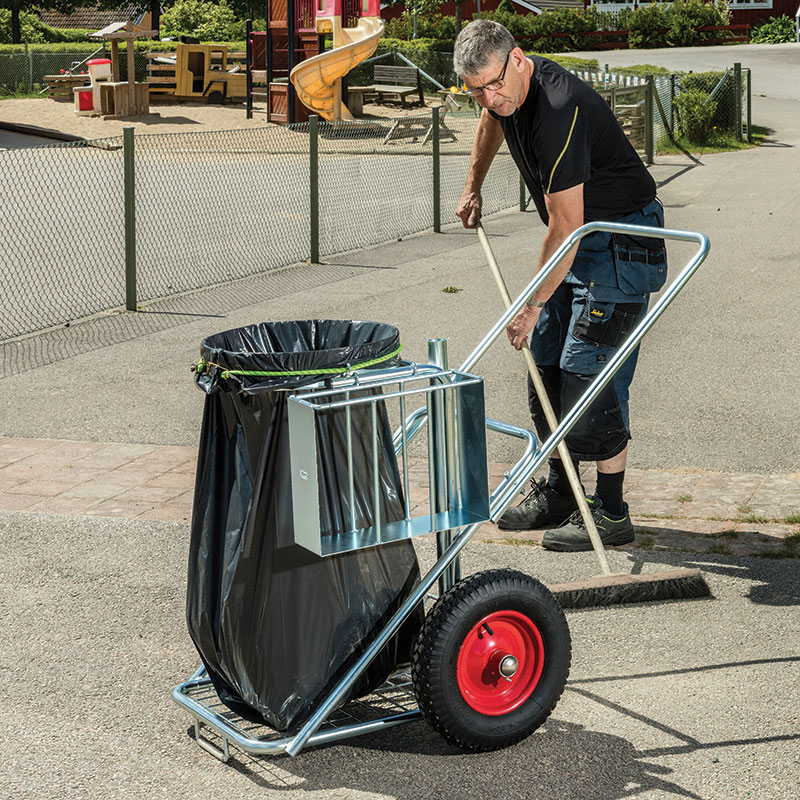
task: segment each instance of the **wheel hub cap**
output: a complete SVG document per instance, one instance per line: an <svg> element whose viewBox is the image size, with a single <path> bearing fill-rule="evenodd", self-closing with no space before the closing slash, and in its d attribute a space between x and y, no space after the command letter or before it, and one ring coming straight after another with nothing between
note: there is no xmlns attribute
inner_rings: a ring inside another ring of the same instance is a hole
<svg viewBox="0 0 800 800"><path fill-rule="evenodd" d="M542 675L545 654L542 636L534 622L526 615L515 610L496 611L485 617L469 631L460 648L456 667L458 687L465 702L473 709L483 714L497 716L509 713L524 703L532 694Z"/></svg>

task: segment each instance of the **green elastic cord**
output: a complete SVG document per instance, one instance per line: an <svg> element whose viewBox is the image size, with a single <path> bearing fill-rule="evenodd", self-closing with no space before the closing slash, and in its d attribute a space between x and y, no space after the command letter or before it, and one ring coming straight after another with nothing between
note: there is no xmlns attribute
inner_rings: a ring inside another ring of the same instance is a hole
<svg viewBox="0 0 800 800"><path fill-rule="evenodd" d="M213 362L207 362L201 358L194 370L199 374L203 374L210 365L218 367L223 370L219 376L223 379L227 379L232 376L259 377L308 376L323 375L337 375L370 367L391 359L398 355L403 348L400 344L395 350L385 355L353 365L347 365L346 367L324 368L309 370L281 371L263 371L225 370Z"/></svg>

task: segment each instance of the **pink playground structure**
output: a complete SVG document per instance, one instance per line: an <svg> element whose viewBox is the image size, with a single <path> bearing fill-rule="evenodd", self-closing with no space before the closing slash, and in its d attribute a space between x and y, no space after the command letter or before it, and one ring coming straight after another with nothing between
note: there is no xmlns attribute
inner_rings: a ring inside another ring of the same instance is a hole
<svg viewBox="0 0 800 800"><path fill-rule="evenodd" d="M254 98L265 100L268 122L289 123L306 120L310 112L329 120L352 119L352 114L342 99L342 78L359 63L373 54L383 31L379 0L267 0L266 14L267 30L263 32L248 31L247 51L247 115L252 118ZM324 51L324 38L333 35L333 49Z"/></svg>

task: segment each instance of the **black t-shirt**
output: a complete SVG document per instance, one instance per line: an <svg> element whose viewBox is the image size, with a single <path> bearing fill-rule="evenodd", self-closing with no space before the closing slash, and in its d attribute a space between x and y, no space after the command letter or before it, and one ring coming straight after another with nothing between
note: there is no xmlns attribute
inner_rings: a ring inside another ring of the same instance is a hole
<svg viewBox="0 0 800 800"><path fill-rule="evenodd" d="M507 144L531 194L541 218L547 225L548 217L543 195L584 184L584 221L614 220L641 209L656 196L655 182L626 137L609 106L601 96L580 79L548 59L532 55L534 69L528 93L521 107L507 118L488 112L500 122Z"/></svg>

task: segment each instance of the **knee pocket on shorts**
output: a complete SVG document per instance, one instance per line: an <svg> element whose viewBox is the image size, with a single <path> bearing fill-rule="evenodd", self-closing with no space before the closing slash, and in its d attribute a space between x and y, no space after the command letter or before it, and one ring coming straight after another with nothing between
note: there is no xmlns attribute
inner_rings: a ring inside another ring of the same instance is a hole
<svg viewBox="0 0 800 800"><path fill-rule="evenodd" d="M583 460L600 460L611 457L622 451L630 438L628 430L624 423L618 399L612 380L600 393L584 412L570 431L566 438L569 449ZM567 411L573 408L595 378L595 375L582 375L564 372L562 376L561 387L561 407Z"/></svg>

